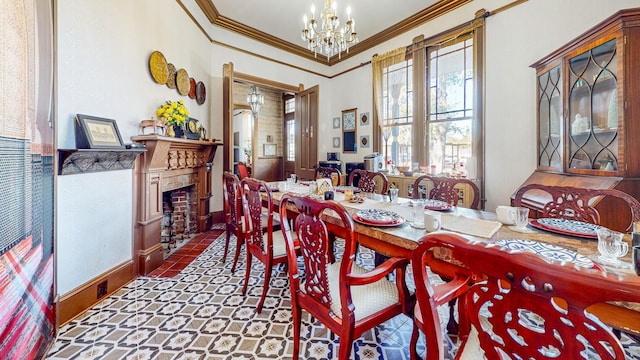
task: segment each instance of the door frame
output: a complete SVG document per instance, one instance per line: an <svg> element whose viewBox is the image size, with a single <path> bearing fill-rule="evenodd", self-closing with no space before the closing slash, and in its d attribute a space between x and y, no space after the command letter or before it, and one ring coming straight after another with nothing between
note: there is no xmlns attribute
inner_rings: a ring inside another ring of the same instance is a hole
<svg viewBox="0 0 640 360"><path fill-rule="evenodd" d="M252 75L234 71L232 62L223 65L223 171L228 171L233 172L233 153L232 149L233 143L233 115L234 107L239 107L240 103L234 105L233 90L233 83L237 81L262 87L287 92L297 93L304 90L304 85L300 84L296 86L282 83L259 77Z"/></svg>

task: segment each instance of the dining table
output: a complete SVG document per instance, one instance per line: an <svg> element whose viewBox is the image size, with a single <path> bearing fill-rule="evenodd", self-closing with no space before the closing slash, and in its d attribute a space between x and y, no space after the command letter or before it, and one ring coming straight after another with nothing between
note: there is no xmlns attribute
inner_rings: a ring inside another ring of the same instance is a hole
<svg viewBox="0 0 640 360"><path fill-rule="evenodd" d="M523 230L499 222L496 213L482 210L476 210L455 206L451 206L441 209L441 231L454 233L471 240L495 244L511 251L525 250L537 253L541 256L550 256L555 260L563 260L577 263L581 266L594 267L617 275L616 281L610 285L622 288L629 287L629 292L637 293L637 302L619 301L592 305L589 310L596 314L603 322L618 330L622 330L640 341L640 276L636 275L631 262L630 251L614 265L600 261L597 238L580 237L569 231L553 232L529 225ZM389 211L397 214L402 221L377 224L353 220L358 244L387 256L393 256L411 259L413 250L417 248L418 240L428 233L425 229L413 226L413 199L400 198L395 202L389 201L389 196L377 194L358 194L359 201L346 200L343 192L334 190L334 200L343 205L354 219L358 219L358 213L370 209L377 209L383 212ZM293 184L278 182L269 183L274 206L279 207L282 196L286 192L299 195L310 195L309 182L300 182ZM631 250L630 237L627 233L623 238ZM326 222L338 222L337 217L328 216ZM286 204L289 211L296 211L292 204ZM315 193L311 196L322 197ZM432 269L436 274L438 269ZM530 221L535 223L535 218Z"/></svg>

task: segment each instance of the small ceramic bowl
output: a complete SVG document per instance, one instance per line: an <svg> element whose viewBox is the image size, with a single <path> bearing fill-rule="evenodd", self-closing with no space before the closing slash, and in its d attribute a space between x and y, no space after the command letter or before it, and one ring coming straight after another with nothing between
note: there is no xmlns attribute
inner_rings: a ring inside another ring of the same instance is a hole
<svg viewBox="0 0 640 360"><path fill-rule="evenodd" d="M403 171L403 175L406 176L413 176L413 171L406 170L408 171Z"/></svg>

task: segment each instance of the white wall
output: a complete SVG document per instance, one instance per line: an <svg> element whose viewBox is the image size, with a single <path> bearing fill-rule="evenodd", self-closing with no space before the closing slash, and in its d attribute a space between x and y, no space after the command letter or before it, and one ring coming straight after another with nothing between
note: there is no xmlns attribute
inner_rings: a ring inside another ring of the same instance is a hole
<svg viewBox="0 0 640 360"><path fill-rule="evenodd" d="M57 148L75 148L73 117L77 112L116 120L124 142L129 144L131 136L137 135L138 123L155 115L155 111L164 101L183 99L192 116L207 123L213 103L209 97L203 106L172 89L154 82L148 70L149 55L156 50L161 51L169 62L180 68L185 68L192 78L204 81L209 95L212 88L210 66L212 50L209 42L175 0L66 0L57 2ZM63 176L58 176L57 217L58 294L63 295L100 274L132 258L133 201L132 186L133 170ZM222 205L221 194L215 194L214 201ZM215 161L222 158L217 154ZM210 123L206 128L211 131Z"/></svg>

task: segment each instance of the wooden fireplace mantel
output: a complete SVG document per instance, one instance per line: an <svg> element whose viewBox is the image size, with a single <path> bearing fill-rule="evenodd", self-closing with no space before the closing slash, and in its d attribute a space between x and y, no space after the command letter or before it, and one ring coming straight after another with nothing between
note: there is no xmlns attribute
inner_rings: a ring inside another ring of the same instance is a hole
<svg viewBox="0 0 640 360"><path fill-rule="evenodd" d="M222 145L222 142L193 140L155 135L132 136L132 141L144 144L147 151L137 158L136 165L135 178L136 193L136 225L134 249L137 262L139 274L147 274L162 264L163 260L163 251L161 243L161 224L163 215L162 200L162 193L168 191L192 185L196 187L197 199L197 214L198 232L204 232L211 228L212 222L210 209L211 187L211 168L217 147Z"/></svg>

